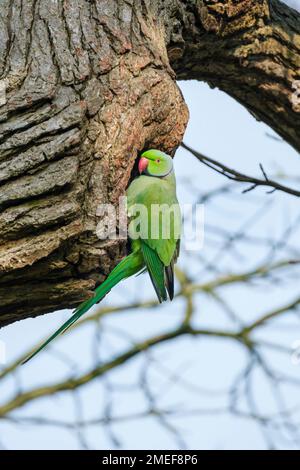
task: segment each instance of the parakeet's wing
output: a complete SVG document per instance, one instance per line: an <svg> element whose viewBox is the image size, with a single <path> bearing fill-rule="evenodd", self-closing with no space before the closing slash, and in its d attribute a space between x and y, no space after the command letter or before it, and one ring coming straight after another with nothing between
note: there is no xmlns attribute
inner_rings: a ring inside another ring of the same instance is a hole
<svg viewBox="0 0 300 470"><path fill-rule="evenodd" d="M166 181L162 179L145 176L141 176L131 184L127 193L129 214L131 214L131 208L135 205L139 205L147 210L139 212L140 222L139 227L142 233L142 250L145 262L158 297L159 301L166 300L166 287L171 300L174 294L174 281L173 266L176 261L180 235L181 225L181 219L179 205L176 197L175 180ZM129 223L129 235L136 238L137 234L131 232Z"/></svg>
<svg viewBox="0 0 300 470"><path fill-rule="evenodd" d="M151 248L148 244L143 241L141 243L143 257L151 279L152 283L157 295L159 302L167 300L167 294L165 284L164 272L165 268L156 251Z"/></svg>

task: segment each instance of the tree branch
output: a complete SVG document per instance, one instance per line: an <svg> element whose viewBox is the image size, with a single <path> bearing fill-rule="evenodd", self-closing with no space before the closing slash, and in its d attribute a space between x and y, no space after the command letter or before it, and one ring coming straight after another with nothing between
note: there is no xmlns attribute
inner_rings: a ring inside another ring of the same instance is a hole
<svg viewBox="0 0 300 470"><path fill-rule="evenodd" d="M300 14L278 0L244 0L237 2L230 0L219 2L207 0L190 1L181 2L185 7L182 21L176 21L169 35L169 44L168 48L170 60L179 80L188 80L193 79L205 81L212 87L217 87L224 91L241 103L259 120L265 122L297 150L300 150Z"/></svg>
<svg viewBox="0 0 300 470"><path fill-rule="evenodd" d="M300 191L281 184L268 178L268 177L262 165L259 165L264 177L264 179L261 179L243 174L213 159L206 156L190 147L183 142L182 141L181 146L195 156L199 161L218 173L233 181L245 183L249 183L252 185L242 192L248 192L254 189L259 186L266 186L272 188L272 193L277 190L298 197L300 197Z"/></svg>

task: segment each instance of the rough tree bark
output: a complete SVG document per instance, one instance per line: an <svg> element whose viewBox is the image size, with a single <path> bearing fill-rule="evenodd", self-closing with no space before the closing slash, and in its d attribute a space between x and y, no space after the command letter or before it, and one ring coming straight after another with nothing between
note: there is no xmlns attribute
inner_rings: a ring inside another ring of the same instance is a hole
<svg viewBox="0 0 300 470"><path fill-rule="evenodd" d="M0 162L0 327L16 320L72 306L91 294L96 282L101 282L127 249L124 242L99 240L94 232L99 221L96 214L99 203L117 203L135 172L135 162L138 152L148 147L156 147L172 153L181 141L188 118L188 111L174 79L197 78L219 87L241 102L260 119L269 124L293 146L300 150L299 122L300 108L297 85L300 78L300 23L299 14L276 1L152 0L2 0L0 4L0 94Z"/></svg>

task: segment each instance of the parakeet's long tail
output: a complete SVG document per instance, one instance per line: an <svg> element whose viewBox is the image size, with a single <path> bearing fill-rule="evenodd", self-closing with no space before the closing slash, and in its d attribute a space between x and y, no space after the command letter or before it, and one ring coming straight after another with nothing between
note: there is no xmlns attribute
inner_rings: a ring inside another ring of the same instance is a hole
<svg viewBox="0 0 300 470"><path fill-rule="evenodd" d="M48 345L53 340L59 335L65 332L69 328L84 314L94 305L104 298L107 293L116 285L121 281L139 272L145 265L143 261L143 258L140 252L133 252L121 261L112 271L106 280L99 286L95 290L93 297L81 303L75 310L73 315L54 333L39 347L22 362L23 365L30 360Z"/></svg>

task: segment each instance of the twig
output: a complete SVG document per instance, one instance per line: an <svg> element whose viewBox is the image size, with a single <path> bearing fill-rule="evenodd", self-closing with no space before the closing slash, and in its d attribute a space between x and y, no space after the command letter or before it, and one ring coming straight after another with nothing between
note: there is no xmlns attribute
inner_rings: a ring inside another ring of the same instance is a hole
<svg viewBox="0 0 300 470"><path fill-rule="evenodd" d="M267 186L273 188L271 193L277 190L284 192L297 197L300 197L300 191L281 184L275 181L271 180L267 177L266 173L261 164L259 164L264 176L264 179L261 179L243 174L225 165L218 161L208 157L197 151L193 149L186 144L182 142L181 146L188 151L193 155L201 162L213 170L229 179L233 181L244 183L250 183L252 186L242 191L245 193L253 190L259 186Z"/></svg>

